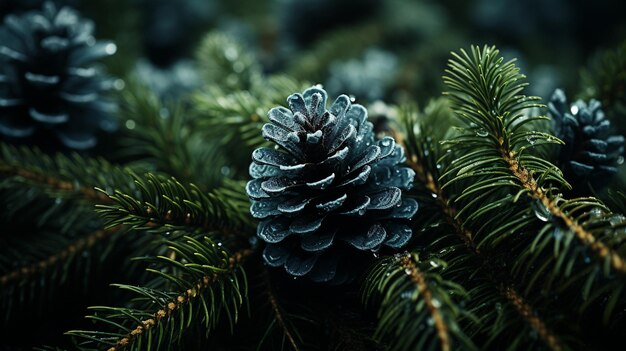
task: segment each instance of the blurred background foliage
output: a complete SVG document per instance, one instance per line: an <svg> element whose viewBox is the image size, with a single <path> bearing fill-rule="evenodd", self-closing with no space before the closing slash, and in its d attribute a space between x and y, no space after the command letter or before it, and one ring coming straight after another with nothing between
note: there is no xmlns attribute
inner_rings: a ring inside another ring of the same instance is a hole
<svg viewBox="0 0 626 351"><path fill-rule="evenodd" d="M159 91L172 94L199 84L192 59L205 32L216 30L236 38L261 61L265 73L286 72L298 79L329 85L328 89L364 92L358 99L384 99L388 102L397 102L409 98L422 104L441 91L441 74L449 52L468 43L489 43L498 46L506 57L517 57L521 68L533 83L529 92L547 99L557 86L586 97L599 95L602 91L589 90L587 82L597 82L592 69L601 64L603 52L618 47L626 34L626 4L620 1L604 0L593 1L537 0L524 1L502 0L439 1L419 0L227 0L114 0L108 1L56 0L57 3L72 5L96 22L96 35L100 38L115 40L119 48L116 59L108 61L111 73L120 76L135 72ZM39 7L43 0L4 0L0 6L0 16ZM350 72L366 67L365 77Z"/></svg>

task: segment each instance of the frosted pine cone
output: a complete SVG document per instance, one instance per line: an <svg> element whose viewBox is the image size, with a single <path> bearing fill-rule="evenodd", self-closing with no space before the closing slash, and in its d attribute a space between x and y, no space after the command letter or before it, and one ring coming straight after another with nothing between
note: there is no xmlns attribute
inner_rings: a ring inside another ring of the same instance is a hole
<svg viewBox="0 0 626 351"><path fill-rule="evenodd" d="M252 203L251 210L253 216L261 219L257 233L267 244L263 255L267 264L276 267L283 266L289 274L296 276L309 276L312 280L339 283L352 279L350 263L359 253L378 250L382 245L397 249L403 246L411 239L412 232L407 223L417 211L418 205L415 200L403 196L403 190L410 189L414 176L413 170L399 165L405 160L403 149L390 136L376 141L364 106L351 103L349 96L340 95L330 108L326 110L327 94L322 88L311 87L302 94L293 94L287 99L289 108L277 107L269 111L270 122L263 127L263 137L277 144L276 148L259 148L253 152L250 173L253 178L246 187Z"/></svg>

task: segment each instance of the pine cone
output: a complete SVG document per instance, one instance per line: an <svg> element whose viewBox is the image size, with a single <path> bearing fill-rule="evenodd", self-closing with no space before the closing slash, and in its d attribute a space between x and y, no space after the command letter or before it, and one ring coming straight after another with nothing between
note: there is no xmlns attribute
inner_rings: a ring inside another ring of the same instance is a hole
<svg viewBox="0 0 626 351"><path fill-rule="evenodd" d="M566 176L575 181L589 182L597 188L608 185L606 177L617 173L617 166L623 162L624 146L624 137L620 135L609 135L611 127L609 120L605 118L599 101L592 99L588 104L580 100L570 105L563 91L558 88L554 93L548 105L550 114L554 122L555 135L564 141L565 145L560 149L559 160L564 169Z"/></svg>
<svg viewBox="0 0 626 351"><path fill-rule="evenodd" d="M253 152L250 173L253 179L247 185L247 192L251 199L251 212L254 217L262 219L257 230L258 236L267 243L263 256L267 264L274 267L282 266L293 276L309 276L313 281L339 283L351 280L354 275L351 267L362 253L379 250L382 245L400 249L413 235L408 223L419 207L415 200L403 196L402 191L410 189L414 176L412 169L399 166L405 159L403 150L390 136L376 141L364 106L351 104L349 96L342 95L326 110L327 94L322 88L311 87L302 94L293 94L287 100L289 108L277 107L268 112L270 122L263 127L263 137L277 144L277 148L259 148Z"/></svg>
<svg viewBox="0 0 626 351"><path fill-rule="evenodd" d="M0 31L0 134L12 138L30 137L39 131L50 132L67 147L74 149L86 149L96 145L96 132L100 129L112 131L116 125L111 113L116 106L103 99L102 94L113 87L112 82L91 65L93 61L113 54L117 47L111 42L96 42L93 36L93 23L80 18L76 12L66 7L58 9L52 2L46 2L41 11L28 12L18 16L7 16Z"/></svg>

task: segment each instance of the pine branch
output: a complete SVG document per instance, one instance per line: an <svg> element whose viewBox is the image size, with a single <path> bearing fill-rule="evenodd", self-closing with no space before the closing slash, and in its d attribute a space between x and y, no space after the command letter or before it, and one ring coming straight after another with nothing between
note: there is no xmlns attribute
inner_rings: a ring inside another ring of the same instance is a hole
<svg viewBox="0 0 626 351"><path fill-rule="evenodd" d="M124 92L124 102L122 112L127 127L121 139L121 150L117 153L119 158L129 161L131 165L136 165L141 168L149 169L171 175L185 182L197 182L208 188L218 184L220 179L223 175L221 171L224 161L223 157L215 142L208 142L203 133L193 126L193 119L188 107L182 102L175 103L165 102L149 89L136 82L131 80ZM211 163L211 167L206 166Z"/></svg>
<svg viewBox="0 0 626 351"><path fill-rule="evenodd" d="M615 270L626 274L626 266L622 257L614 250L596 239L591 230L586 229L568 209L580 212L594 208L606 209L600 202L592 198L565 201L552 194L557 186L568 186L558 169L547 162L526 154L525 150L542 144L559 143L554 137L544 133L519 130L521 125L536 117L528 118L521 113L526 109L542 106L531 102L537 99L518 94L526 84L516 82L524 78L512 62L502 63L502 59L498 59L498 51L493 48L485 47L482 51L473 46L471 58L464 50L460 55L454 54L454 59L450 61L450 67L444 80L452 90L448 94L455 105L460 118L469 123L473 123L479 127L469 128L473 132L485 136L486 142L472 137L472 143L487 145L499 154L497 158L493 157L481 159L466 157L443 176L444 178L456 171L458 175L447 183L458 181L460 175L475 176L484 175L486 170L494 172L503 169L499 163L503 160L516 182L512 183L508 173L491 181L503 181L507 186L518 185L521 189L517 196L526 193L532 198L540 201L551 215L562 220L572 233L593 250L600 258L609 258ZM479 187L471 187L466 193L475 192ZM536 179L534 174L541 174L540 178ZM480 171L477 166L484 166Z"/></svg>
<svg viewBox="0 0 626 351"><path fill-rule="evenodd" d="M76 338L77 346L80 350L106 349L110 351L129 350L158 349L163 346L168 347L178 342L193 326L201 323L206 330L210 330L218 324L222 315L226 316L232 328L238 317L238 309L247 297L246 277L240 266L253 251L249 249L244 249L231 255L206 236L202 241L187 237L184 242L167 241L170 250L176 253L176 258L160 256L146 260L154 265L147 270L157 276L148 286L116 285L137 296L131 303L131 307L112 307L96 306L91 308L96 313L88 317L104 330L98 331L72 330L66 333Z"/></svg>
<svg viewBox="0 0 626 351"><path fill-rule="evenodd" d="M218 85L209 86L193 97L192 104L196 115L194 128L202 133L204 140L215 140L220 150L228 150L226 157L230 173L248 179L249 158L253 150L268 143L262 136L261 129L263 125L268 122L267 111L276 106L284 104L285 97L296 91L302 91L305 84L283 76L270 76L257 81L250 90L239 91L227 93Z"/></svg>
<svg viewBox="0 0 626 351"><path fill-rule="evenodd" d="M626 226L626 221L611 214L601 202L595 198L563 199L559 190L569 187L558 168L532 153L537 146L562 143L552 135L527 129L527 124L546 117L527 115L527 111L542 106L535 102L538 98L521 95L526 84L513 61L504 62L494 47L472 48L471 55L463 51L453 55L444 79L450 90L447 94L457 115L465 124L455 137L447 141L451 151L440 159L450 165L440 177L442 188L456 187L461 189L460 195L452 200L460 207L456 218L463 218L463 226L474 229L477 248L483 247L491 252L509 252L508 256L501 259L512 262L512 277L525 287L526 293L530 293L539 283L548 291L555 290L560 293L577 284L583 284L582 301L574 302L584 310L594 301L598 302L613 290L615 296L620 296L624 284L611 273L626 273L623 259L618 252L625 241L619 229ZM605 305L605 322L607 322L620 298L614 296L610 303ZM585 256L588 250L594 253L598 259L592 265L588 265Z"/></svg>
<svg viewBox="0 0 626 351"><path fill-rule="evenodd" d="M511 278L502 269L495 266L488 254L481 252L474 240L474 235L471 230L465 227L454 206L438 183L439 176L437 160L442 153L439 148L430 136L436 134L424 127L434 120L441 120L440 115L430 116L430 121L422 121L422 126L418 121L416 113L410 110L403 112L402 117L406 134L406 142L403 137L398 139L407 152L408 157L406 163L416 172L416 178L430 194L439 209L444 216L447 223L453 228L456 235L473 255L478 258L491 283L497 287L498 293L512 304L520 316L525 320L528 325L534 329L546 344L553 350L563 350L562 346L556 335L547 327L545 322L534 312L534 308L510 285ZM398 131L392 130L392 135L401 135ZM416 129L422 131L421 135L417 134ZM429 135L424 139L423 135Z"/></svg>
<svg viewBox="0 0 626 351"><path fill-rule="evenodd" d="M131 326L131 331L116 342L115 346L108 349L108 351L113 351L122 350L134 342L144 334L150 332L150 329L159 327L159 323L169 318L178 310L182 309L199 295L204 293L208 289L210 285L215 284L219 277L217 273L210 276L203 276L196 284L172 299L162 308L153 313L151 318L143 320L137 324L134 330ZM251 250L244 250L236 253L229 258L229 264L228 269L233 270L235 266L241 264L244 259L251 253Z"/></svg>
<svg viewBox="0 0 626 351"><path fill-rule="evenodd" d="M252 227L252 220L249 215L249 203L244 191L244 186L241 182L225 181L223 186L208 193L203 192L196 186L192 184L185 186L173 178L165 178L150 173L143 177L135 176L135 182L138 192L134 195L117 191L107 195L114 205L98 205L97 209L109 226L113 226L123 224L135 229L161 233L171 231L181 230L189 232L196 231L220 231L230 236L233 232L238 232Z"/></svg>
<svg viewBox="0 0 626 351"><path fill-rule="evenodd" d="M7 333L11 333L12 328L16 328L27 323L23 316L37 316L43 320L55 312L56 305L47 303L80 292L90 292L90 288L97 279L91 272L99 270L110 255L109 249L118 241L114 230L103 232L97 230L99 223L90 206L59 198L50 198L39 188L24 187L19 181L10 178L0 182L0 208L4 208L0 216L0 225L3 229L0 236L0 307L4 312L3 324ZM91 259L97 253L99 260Z"/></svg>
<svg viewBox="0 0 626 351"><path fill-rule="evenodd" d="M474 241L472 232L464 227L459 217L455 208L449 205L450 203L441 189L436 184L431 173L425 171L417 161L417 157L415 156L406 162L415 172L420 180L431 193L436 195L436 201L442 211L445 215L448 222L455 229L458 236L468 248L472 252L477 255L486 266L488 271L495 272L500 270L494 267L478 248ZM515 308L519 314L538 334L553 351L558 351L563 349L556 335L547 327L545 323L537 314L533 312L534 310L512 286L501 284L498 289L499 293L507 299ZM502 272L491 275L494 284L497 284L496 276L502 276Z"/></svg>
<svg viewBox="0 0 626 351"><path fill-rule="evenodd" d="M434 324L441 346L441 351L449 351L451 348L451 342L447 325L440 310L440 303L433 297L433 293L429 287L424 272L421 271L415 263L419 262L416 256L407 255L400 258L400 266L417 288L419 293L423 298L428 310L434 320Z"/></svg>
<svg viewBox="0 0 626 351"><path fill-rule="evenodd" d="M550 197L540 186L529 170L521 165L516 157L516 153L504 147L500 149L503 159L507 162L512 173L516 176L523 187L527 190L531 197L540 201L553 216L562 220L572 233L574 233L579 240L590 247L600 258L608 258L614 269L623 274L626 273L626 263L620 254L596 238L591 231L579 224L577 218L562 209L570 206L570 208L576 208L577 203L572 202L571 206L568 201L562 201L562 199ZM608 211L607 208L594 198L581 199L586 200L591 205ZM564 203L560 206L558 202Z"/></svg>
<svg viewBox="0 0 626 351"><path fill-rule="evenodd" d="M80 186L74 183L41 173L30 171L15 165L0 164L0 175L7 177L19 177L29 182L40 184L46 187L49 187L59 192L77 193L81 195L87 200L95 202L108 202L108 199L100 193L90 188Z"/></svg>
<svg viewBox="0 0 626 351"><path fill-rule="evenodd" d="M51 255L45 259L38 262L23 266L0 276L0 287L6 286L13 283L26 280L49 269L54 266L61 264L67 264L66 261L77 253L85 251L90 249L99 242L108 238L112 235L119 232L122 228L120 225L103 230L98 230L73 242L64 249Z"/></svg>
<svg viewBox="0 0 626 351"><path fill-rule="evenodd" d="M501 294L514 306L517 311L538 334L551 350L558 351L565 349L555 334L547 327L545 323L534 311L533 307L529 305L521 295L512 287L501 285L499 289Z"/></svg>
<svg viewBox="0 0 626 351"><path fill-rule="evenodd" d="M95 185L107 189L122 189L129 192L134 190L132 179L133 170L113 165L102 159L89 159L76 154L68 156L61 154L50 156L35 148L31 149L25 147L17 148L0 142L0 176L13 177L30 185L40 186L57 196L80 197L90 202L101 203L106 203L111 200L100 192L94 190Z"/></svg>
<svg viewBox="0 0 626 351"><path fill-rule="evenodd" d="M452 282L443 279L438 272L445 263L438 260L421 260L416 253L406 253L383 259L376 264L368 276L364 290L363 300L367 302L380 295L382 300L379 312L379 321L377 330L374 335L375 339L384 340L392 350L405 350L420 349L424 347L446 351L458 346L470 351L477 348L462 331L458 324L460 320L475 318L458 307L458 300L466 297L466 293L462 287ZM424 323L431 326L424 331L418 332L424 328ZM396 338L400 334L403 338Z"/></svg>
<svg viewBox="0 0 626 351"><path fill-rule="evenodd" d="M208 34L203 40L198 49L196 56L199 68L204 77L204 81L223 87L224 91L230 93L250 89L257 79L261 79L261 68L259 63L255 57L244 49L244 46L233 38L220 33L213 32Z"/></svg>

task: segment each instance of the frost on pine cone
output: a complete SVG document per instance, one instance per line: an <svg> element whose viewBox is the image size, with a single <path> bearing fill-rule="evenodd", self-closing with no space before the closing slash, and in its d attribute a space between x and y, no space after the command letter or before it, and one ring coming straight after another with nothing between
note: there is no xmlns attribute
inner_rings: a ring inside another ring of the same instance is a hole
<svg viewBox="0 0 626 351"><path fill-rule="evenodd" d="M115 106L105 99L102 94L113 87L112 81L102 74L93 64L95 60L112 55L117 49L111 42L96 42L93 36L93 23L80 18L76 12L66 7L58 8L51 2L46 2L41 11L28 12L18 16L7 16L0 31L0 135L13 138L23 138L32 136L39 132L51 133L67 147L74 149L86 149L96 145L96 134L98 130L113 131L116 125L111 113Z"/></svg>
<svg viewBox="0 0 626 351"><path fill-rule="evenodd" d="M399 166L405 159L403 149L390 137L375 141L372 124L367 119L367 111L363 106L352 103L347 95L340 95L330 108L326 110L327 94L322 88L311 87L302 94L292 94L287 100L289 108L277 107L268 112L270 123L263 126L263 137L277 144L277 148L259 148L253 152L250 173L253 179L247 184L247 192L251 199L251 214L261 220L257 232L258 236L267 243L263 256L266 263L274 267L283 266L288 273L294 276L309 276L313 281L340 283L353 279L352 268L366 252L375 251L384 246L400 248L408 242L412 234L408 222L417 211L418 205L414 199L404 197L402 191L410 188L415 174L410 168Z"/></svg>
<svg viewBox="0 0 626 351"><path fill-rule="evenodd" d="M597 187L607 186L606 177L616 173L618 165L623 162L624 144L624 137L620 135L610 135L610 123L602 111L600 102L593 99L586 103L580 100L570 105L563 91L558 88L553 94L548 106L555 125L555 135L565 142L560 151L559 159L567 175L572 179L591 183Z"/></svg>

